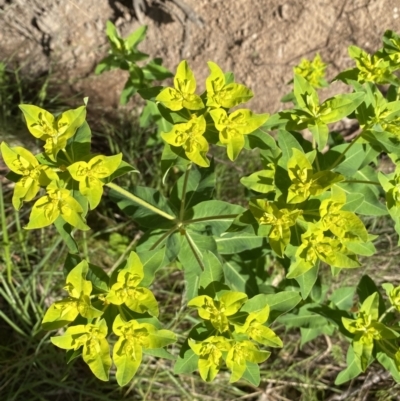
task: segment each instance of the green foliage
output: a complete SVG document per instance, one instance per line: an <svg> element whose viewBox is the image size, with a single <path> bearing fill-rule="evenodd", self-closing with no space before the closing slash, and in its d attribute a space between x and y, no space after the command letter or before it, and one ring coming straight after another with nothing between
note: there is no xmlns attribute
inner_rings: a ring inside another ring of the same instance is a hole
<svg viewBox="0 0 400 401"><path fill-rule="evenodd" d="M111 21L107 21L107 25L106 34L111 48L108 56L101 60L96 69L95 73L100 74L113 69L120 69L128 71L129 77L121 94L120 101L121 104L126 104L130 98L136 94L139 89L143 89L150 88L154 80L163 80L173 75L162 65L162 59L153 59L141 68L137 63L147 59L148 55L138 50L137 46L145 39L147 27L143 26L124 39L120 37L115 26Z"/></svg>
<svg viewBox="0 0 400 401"><path fill-rule="evenodd" d="M112 53L99 65L98 73L115 67L128 70L131 78L122 95L126 99L138 90L151 110L159 116L161 138L166 142L160 161L165 182L172 169L177 179L171 190L162 191L147 187L122 188L113 181L122 175L136 170L123 161L121 154L110 156L91 154L91 133L87 122L85 105L54 116L40 107L21 105L30 134L45 142L43 154L34 155L27 149L0 144L2 156L10 171L8 178L15 182L13 206L17 209L34 200L27 229L37 229L54 224L71 252L65 264L67 297L54 303L47 311L41 324L44 330L54 330L69 326L50 341L76 356L81 355L96 377L107 381L114 362L118 385L128 385L138 370L144 353L175 359L165 348L177 340L177 336L162 326L158 302L150 288L158 273L170 265L182 270L186 283L184 300L197 316L189 319L197 323L182 340L174 370L178 375L198 370L202 379L209 382L224 368L230 371L230 382L246 380L256 387L260 382L259 365L267 360L272 352L265 347L280 348L284 345L271 326L276 322L288 328L301 328L301 346L322 334L331 335L337 330L348 339L347 368L338 375L335 383L340 384L357 377L376 360L399 381L400 369L399 333L400 288L385 282L386 300L370 276L362 277L357 287L342 287L330 294L321 284L320 275L326 269L336 276L344 269L357 269L376 251L373 242L376 237L360 216L390 215L400 234L400 139L400 107L397 72L400 52L399 35L389 31L384 34L384 47L372 56L353 46L349 50L358 67L340 74L337 78L350 85L354 92L334 96L320 103L316 89L324 85L323 76L325 66L318 56L311 64L304 61L294 70L293 108L272 115L256 114L247 109L229 110L251 99L253 92L209 61L210 74L206 80L204 93L196 93L197 85L194 74L185 60L178 65L172 87L149 87L152 81L161 77L153 61L141 69L136 63L146 58L136 47L144 38L146 29L141 28L126 39L121 38L111 23L106 27ZM134 252L123 256L109 272L80 258L74 235L77 230L88 230L87 213L98 206L105 188L109 197L143 232ZM226 147L227 158L234 162L241 152L260 158L261 170L241 179L248 196L242 205L215 199L216 176L213 145ZM362 129L349 143L337 145L328 125L345 117L356 119ZM395 167L393 174L377 173L373 167L380 153L388 153ZM286 277L277 283L268 272L279 265ZM312 133L312 140L308 141L298 132L306 128ZM392 85L384 96L380 84ZM358 297L358 307L354 307L355 292ZM267 131L276 129L279 133L270 135Z"/></svg>

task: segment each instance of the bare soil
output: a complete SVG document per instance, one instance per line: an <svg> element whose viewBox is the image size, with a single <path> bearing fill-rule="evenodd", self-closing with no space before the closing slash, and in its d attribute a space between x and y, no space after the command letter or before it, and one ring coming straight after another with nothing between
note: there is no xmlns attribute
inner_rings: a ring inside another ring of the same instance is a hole
<svg viewBox="0 0 400 401"><path fill-rule="evenodd" d="M162 57L165 65L173 71L182 58L187 59L198 79L200 90L208 72L206 61L211 60L216 62L225 70L234 71L237 80L251 87L256 95L249 106L260 112L275 112L281 107L280 98L288 91L287 82L291 79L293 66L303 58L312 58L317 51L329 65L328 77L333 77L340 70L351 66L352 62L347 53L347 46L354 44L372 52L380 46L381 37L386 29L400 30L400 0L178 0L141 0L146 7L139 17L148 27L148 37L140 48L154 57ZM140 4L139 0L0 0L0 60L7 59L19 64L27 74L42 74L52 70L52 77L71 92L78 92L91 97L91 104L101 108L117 108L119 95L126 78L123 72L115 71L99 76L92 75L96 64L106 54L108 46L105 37L105 23L109 19L115 22L124 36L141 26L132 3ZM182 3L188 7L186 13L178 6Z"/></svg>

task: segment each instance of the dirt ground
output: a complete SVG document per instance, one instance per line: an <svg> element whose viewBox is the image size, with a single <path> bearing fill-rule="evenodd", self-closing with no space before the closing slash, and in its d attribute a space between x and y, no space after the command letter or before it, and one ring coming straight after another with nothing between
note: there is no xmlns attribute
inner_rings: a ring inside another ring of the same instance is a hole
<svg viewBox="0 0 400 401"><path fill-rule="evenodd" d="M162 57L165 65L173 71L182 58L187 59L202 87L208 72L206 61L211 60L218 63L223 69L233 71L238 82L244 83L254 89L255 97L249 105L256 111L271 112L279 110L281 96L288 92L287 82L291 79L292 67L304 57L311 58L318 52L329 65L328 76L332 77L341 69L351 66L352 62L347 53L347 46L354 44L372 52L380 46L381 37L386 29L400 30L400 0L175 0L141 0L146 7L139 19L148 26L148 37L139 48L154 57ZM91 103L99 107L114 108L118 106L119 95L125 81L124 72L115 71L99 76L92 75L96 64L106 53L105 24L108 19L114 21L123 35L127 35L140 26L133 4L139 0L0 0L0 60L8 59L18 63L27 74L41 74L51 70L54 78L65 88L72 92L78 91L91 98ZM181 3L186 6L188 12L183 12Z"/></svg>

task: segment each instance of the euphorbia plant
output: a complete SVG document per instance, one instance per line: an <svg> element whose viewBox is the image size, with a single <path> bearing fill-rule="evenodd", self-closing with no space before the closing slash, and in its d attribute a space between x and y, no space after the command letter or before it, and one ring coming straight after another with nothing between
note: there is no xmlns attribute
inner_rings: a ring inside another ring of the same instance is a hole
<svg viewBox="0 0 400 401"><path fill-rule="evenodd" d="M86 106L55 116L35 106L22 105L28 128L33 135L46 141L43 153L34 156L28 150L1 145L3 158L10 170L9 179L16 182L13 204L18 209L25 203L35 200L26 229L40 228L54 223L68 246L70 253L65 264L67 297L54 303L44 315L43 329L50 330L69 326L60 336L51 337L53 344L82 356L98 379L107 380L112 362L117 367L116 379L121 386L127 384L138 370L143 353L175 359L175 374L190 373L197 368L205 381L213 381L220 370L228 369L231 383L242 378L257 386L260 381L259 364L267 360L273 348L285 346L270 326L275 322L302 329L302 343L321 334L332 335L336 328L349 340L348 367L337 377L337 384L355 378L377 359L400 382L398 345L400 290L391 283L384 284L388 302L368 276L362 277L357 288L360 306L353 304L354 287L343 287L328 294L320 289L319 270L330 268L332 275L362 266L364 258L375 254L374 236L363 223L363 216L392 216L399 231L400 106L397 76L400 37L389 30L385 35L383 48L371 57L351 47L350 52L358 66L337 76L351 86L353 92L334 96L321 103L315 88L323 85L321 59L299 65L294 78L293 108L273 115L256 114L240 105L254 96L251 90L236 82L232 73L224 73L218 65L209 61L210 74L206 80L204 93L196 93L197 82L186 60L179 63L172 87L141 88L139 92L165 121L161 135L165 143L160 167L165 177L172 167L181 174L167 197L149 187L122 188L113 181L122 174L137 172L118 155L108 156L90 154L91 131L84 119ZM88 230L86 219L88 211L97 207L105 192L144 232L133 253L111 273L82 259L74 235L75 230ZM150 288L157 271L171 264L182 268L186 283L185 302L198 316L198 322L180 345L179 355L174 351L170 354L162 348L176 341L176 334L162 328L157 297ZM215 176L214 145L225 147L228 159L234 162L242 151L260 158L261 169L240 180L249 195L244 206L214 199ZM360 133L348 143L335 143L337 137L330 134L331 124L345 117L357 119L361 128ZM135 59L120 38L113 38L113 51L106 63L126 58ZM381 152L389 154L397 170L392 174L377 173L374 167ZM285 269L286 277L276 284L266 272L267 263L273 259ZM375 84L391 83L385 96ZM311 130L312 140L308 141L298 131ZM319 318L310 321L310 314Z"/></svg>

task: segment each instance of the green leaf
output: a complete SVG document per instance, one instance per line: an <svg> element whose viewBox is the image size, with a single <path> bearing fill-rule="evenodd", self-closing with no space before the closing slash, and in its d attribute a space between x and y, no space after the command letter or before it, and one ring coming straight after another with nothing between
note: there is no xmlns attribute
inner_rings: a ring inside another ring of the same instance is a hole
<svg viewBox="0 0 400 401"><path fill-rule="evenodd" d="M339 373L335 381L335 385L340 385L353 379L360 375L362 371L358 365L354 352L353 348L351 346L348 348L346 360L347 364L347 365L346 369Z"/></svg>
<svg viewBox="0 0 400 401"><path fill-rule="evenodd" d="M358 68L353 68L341 72L332 80L333 82L339 80L347 84L350 84L351 81L357 81L359 72Z"/></svg>
<svg viewBox="0 0 400 401"><path fill-rule="evenodd" d="M112 363L110 352L109 345L106 339L102 339L98 341L99 345L97 348L98 350L96 354L94 354L87 352L82 352L83 359L88 365L94 375L99 379L103 381L109 381L109 373Z"/></svg>
<svg viewBox="0 0 400 401"><path fill-rule="evenodd" d="M246 369L243 374L242 379L246 380L254 386L258 387L260 383L260 369L258 365L258 364L248 361L246 361Z"/></svg>
<svg viewBox="0 0 400 401"><path fill-rule="evenodd" d="M139 257L143 265L144 277L140 284L140 285L144 287L148 287L153 281L156 273L160 268L164 267L166 249L164 248L157 251L156 250L146 251L137 251Z"/></svg>
<svg viewBox="0 0 400 401"><path fill-rule="evenodd" d="M123 349L123 344L124 338L121 337L114 346L113 360L116 367L117 368L116 377L118 384L121 386L128 384L136 373L141 363L142 359L142 348L140 345L136 345L134 351L134 358L125 351Z"/></svg>
<svg viewBox="0 0 400 401"><path fill-rule="evenodd" d="M297 102L299 106L303 109L308 110L312 110L313 106L319 106L319 100L318 95L316 91L306 79L299 75L295 74L294 77L294 94Z"/></svg>
<svg viewBox="0 0 400 401"><path fill-rule="evenodd" d="M261 127L247 136L247 143L245 144L245 148L253 149L257 148L262 151L262 155L266 154L270 155L273 160L278 159L281 152L274 138L269 134Z"/></svg>
<svg viewBox="0 0 400 401"><path fill-rule="evenodd" d="M72 233L73 227L69 224L60 216L55 220L54 224L58 232L66 244L70 253L78 254L79 253L79 249L77 244L75 240L72 235Z"/></svg>
<svg viewBox="0 0 400 401"><path fill-rule="evenodd" d="M215 253L217 249L214 239L210 236L200 234L194 231L186 230L185 235L182 239L182 243L178 258L182 265L184 271L186 284L186 298L189 300L197 296L200 281L200 277L204 268L204 263L203 256L205 251L210 251Z"/></svg>
<svg viewBox="0 0 400 401"><path fill-rule="evenodd" d="M132 166L126 162L122 160L120 164L116 170L108 177L104 179L104 183L112 182L114 179L131 172L138 173L138 171Z"/></svg>
<svg viewBox="0 0 400 401"><path fill-rule="evenodd" d="M159 113L161 116L167 123L168 130L162 131L164 132L168 132L172 130L174 124L175 125L181 123L188 123L190 119L190 113L185 109L179 111L175 111L175 112L168 109L160 103L157 105Z"/></svg>
<svg viewBox="0 0 400 401"><path fill-rule="evenodd" d="M338 95L328 99L322 103L321 108L321 113L320 120L327 124L335 122L340 120L345 117L349 115L361 104L364 99L366 93L358 92L355 93Z"/></svg>
<svg viewBox="0 0 400 401"><path fill-rule="evenodd" d="M92 283L93 289L92 293L94 294L99 293L105 293L109 291L109 277L105 271L100 267L90 263L88 264L89 268L86 277L86 279Z"/></svg>
<svg viewBox="0 0 400 401"><path fill-rule="evenodd" d="M120 99L120 104L122 105L126 105L132 96L133 97L137 92L137 85L129 79L126 82L124 87L121 92Z"/></svg>
<svg viewBox="0 0 400 401"><path fill-rule="evenodd" d="M316 328L300 328L301 337L300 348L300 349L307 343L324 334L328 336L332 336L335 330L334 326L330 325L327 320L327 325Z"/></svg>
<svg viewBox="0 0 400 401"><path fill-rule="evenodd" d="M365 157L366 153L366 149L367 145L358 143L354 143L349 149L347 144L342 144L332 147L328 152L324 154L320 161L321 169L330 169L333 164L341 157L340 162L335 168L334 171L350 177L357 172L361 165ZM342 158L340 155L347 149L348 149Z"/></svg>
<svg viewBox="0 0 400 401"><path fill-rule="evenodd" d="M313 287L317 280L318 276L319 267L319 263L315 264L311 269L304 273L294 278L297 282L299 285L301 294L303 299L306 299L309 295L310 294Z"/></svg>
<svg viewBox="0 0 400 401"><path fill-rule="evenodd" d="M119 59L114 55L109 55L102 59L97 65L95 69L95 75L99 75L105 72L116 68L120 68L121 64L121 60Z"/></svg>
<svg viewBox="0 0 400 401"><path fill-rule="evenodd" d="M208 232L210 235L219 236L228 229L235 217L246 210L241 206L218 200L211 200L209 201L204 201L187 210L184 216L184 220L188 223L188 228L198 231Z"/></svg>
<svg viewBox="0 0 400 401"><path fill-rule="evenodd" d="M169 230L159 229L155 229L153 230L149 230L145 232L143 236L139 240L136 249L137 253L141 253L147 251L152 251L161 249L165 247L168 240L175 234ZM177 241L179 246L180 248L180 241ZM169 249L166 249L167 254Z"/></svg>
<svg viewBox="0 0 400 401"><path fill-rule="evenodd" d="M320 305L312 308L309 310L321 315L331 323L337 327L344 336L349 337L349 332L344 328L342 319L345 318L349 319L351 316L349 313L342 310L332 308L325 305L320 304Z"/></svg>
<svg viewBox="0 0 400 401"><path fill-rule="evenodd" d="M184 373L188 374L193 372L197 369L199 358L199 356L195 354L193 350L187 346L186 342L182 347L178 358L174 366L174 374L180 374Z"/></svg>
<svg viewBox="0 0 400 401"><path fill-rule="evenodd" d="M359 282L357 286L357 294L359 298L360 303L364 303L364 302L367 298L375 293L377 293L380 295L380 293L374 281L367 275L363 275ZM380 296L379 309L379 315L381 315L385 310L385 304L381 296Z"/></svg>
<svg viewBox="0 0 400 401"><path fill-rule="evenodd" d="M400 383L400 374L396 365L395 361L391 358L384 352L377 352L376 357L378 361L386 370L390 372L394 380L398 383Z"/></svg>
<svg viewBox="0 0 400 401"><path fill-rule="evenodd" d="M176 335L171 331L163 329L159 329L154 332L150 332L148 339L149 342L146 348L155 349L162 348L175 342L176 342Z"/></svg>
<svg viewBox="0 0 400 401"><path fill-rule="evenodd" d="M247 177L242 177L240 180L241 184L250 189L257 192L264 193L268 193L274 191L276 187L275 187L274 183L275 169L271 168L272 169L267 169L256 172Z"/></svg>
<svg viewBox="0 0 400 401"><path fill-rule="evenodd" d="M343 211L347 211L356 212L359 207L363 204L364 200L364 195L362 194L357 193L353 194L351 193L347 193L346 196L346 202L344 206L343 206L341 210Z"/></svg>
<svg viewBox="0 0 400 401"><path fill-rule="evenodd" d="M316 142L320 151L322 151L325 147L328 141L329 133L329 129L327 125L323 123L319 122L317 124L313 125L309 125L308 127L312 134L314 139Z"/></svg>
<svg viewBox="0 0 400 401"><path fill-rule="evenodd" d="M292 149L297 149L303 153L303 149L292 133L281 129L277 134L277 140L280 148L282 152L282 156L279 161L279 165L283 167L287 171L287 165L290 158L292 157L293 151Z"/></svg>
<svg viewBox="0 0 400 401"><path fill-rule="evenodd" d="M160 58L155 58L142 68L143 73L146 80L156 80L160 81L164 80L173 76L173 75L166 67L162 66L162 59Z"/></svg>
<svg viewBox="0 0 400 401"><path fill-rule="evenodd" d="M357 255L370 256L375 255L376 251L375 247L372 242L368 242L364 243L360 242L346 242L346 248L351 251L357 254Z"/></svg>
<svg viewBox="0 0 400 401"><path fill-rule="evenodd" d="M398 157L400 154L400 138L394 136L392 133L384 131L380 131L369 129L371 130L364 130L362 133L362 138L366 140L376 151L380 153L383 152L396 154Z"/></svg>
<svg viewBox="0 0 400 401"><path fill-rule="evenodd" d="M353 287L341 287L335 290L330 297L330 301L334 303L336 307L342 310L349 311L352 307L354 302L353 300L356 288L357 287L351 286Z"/></svg>
<svg viewBox="0 0 400 401"><path fill-rule="evenodd" d="M143 349L143 354L149 355L157 358L161 358L173 361L175 361L177 360L177 356L173 355L163 348L160 348L156 349Z"/></svg>
<svg viewBox="0 0 400 401"><path fill-rule="evenodd" d="M262 309L265 305L269 305L270 310L270 314L268 320L268 326L274 321L281 315L290 311L301 301L301 297L299 293L294 291L282 291L275 294L260 294L255 296L248 301L246 303L243 307L242 310L247 312L251 312Z"/></svg>
<svg viewBox="0 0 400 401"><path fill-rule="evenodd" d="M356 357L356 361L364 373L368 366L372 361L374 359L372 355L374 344L373 340L369 338L369 341L363 341L359 340L357 341L355 336L352 345Z"/></svg>
<svg viewBox="0 0 400 401"><path fill-rule="evenodd" d="M218 252L223 255L237 254L246 251L252 251L253 249L262 247L265 243L265 239L254 234L248 233L224 233L220 237L215 239L218 248Z"/></svg>
<svg viewBox="0 0 400 401"><path fill-rule="evenodd" d="M385 205L380 202L379 198L375 192L370 187L370 185L361 184L353 183L339 183L338 185L347 193L361 193L364 197L364 201L357 209L357 213L362 215L373 216L383 216L388 214L388 212Z"/></svg>
<svg viewBox="0 0 400 401"><path fill-rule="evenodd" d="M294 327L313 328L322 327L326 325L326 319L322 316L310 310L312 308L319 305L318 304L314 304L310 303L312 304L307 304L299 308L298 314L289 313L278 318L278 322L282 323L289 328Z"/></svg>
<svg viewBox="0 0 400 401"><path fill-rule="evenodd" d="M226 260L223 266L223 270L226 282L229 286L229 287L238 291L244 292L251 296L257 295L260 291L259 286L262 282L257 276L256 266L253 260L248 262L233 260Z"/></svg>
<svg viewBox="0 0 400 401"><path fill-rule="evenodd" d="M126 47L129 49L135 49L137 45L141 42L146 38L147 27L148 26L144 25L140 27L137 30L132 33L125 39Z"/></svg>
<svg viewBox="0 0 400 401"><path fill-rule="evenodd" d="M200 275L199 284L199 288L202 288L206 290L205 294L210 296L210 297L214 298L219 290L219 288L224 279L223 271L221 262L215 254L209 251L205 251L203 254L204 270Z"/></svg>
<svg viewBox="0 0 400 401"><path fill-rule="evenodd" d="M116 44L116 45L119 44L121 39L115 26L111 21L107 21L106 24L106 34L111 43Z"/></svg>
<svg viewBox="0 0 400 401"><path fill-rule="evenodd" d="M161 159L161 168L163 183L164 183L170 169L175 166L181 170L185 171L190 161L186 158L184 150L182 147L175 147L165 144L162 154ZM172 124L171 126L168 130L172 128Z"/></svg>
<svg viewBox="0 0 400 401"><path fill-rule="evenodd" d="M88 124L85 120L82 125L78 128L74 136L67 141L66 151L73 162L84 160L90 152L91 144L91 131Z"/></svg>

